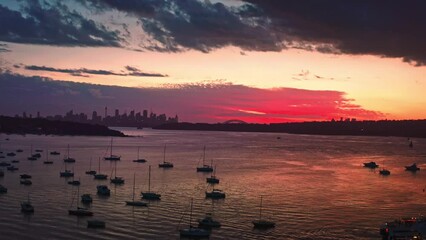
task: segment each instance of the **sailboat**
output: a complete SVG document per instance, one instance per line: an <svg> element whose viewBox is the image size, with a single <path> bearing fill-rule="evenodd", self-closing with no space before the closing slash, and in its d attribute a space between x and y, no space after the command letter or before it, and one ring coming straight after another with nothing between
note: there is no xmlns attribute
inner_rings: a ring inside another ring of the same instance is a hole
<svg viewBox="0 0 426 240"><path fill-rule="evenodd" d="M32 213L34 212L34 208L31 203L30 201L29 192L28 194L28 200L23 202L21 202L21 212L26 213Z"/></svg>
<svg viewBox="0 0 426 240"><path fill-rule="evenodd" d="M383 161L383 166L382 170L379 171L379 174L385 176L386 176L390 175L390 171L384 168L384 163Z"/></svg>
<svg viewBox="0 0 426 240"><path fill-rule="evenodd" d="M79 207L79 203L78 199L76 199L77 204L76 209L72 209L68 210L69 215L82 216L93 216L93 212L89 211L88 209ZM78 198L79 194L79 188L78 186L77 194L77 198Z"/></svg>
<svg viewBox="0 0 426 240"><path fill-rule="evenodd" d="M96 173L96 171L92 170L92 156L90 159L90 165L89 170L85 172L86 174L91 175L95 175Z"/></svg>
<svg viewBox="0 0 426 240"><path fill-rule="evenodd" d="M115 160L114 173L114 178L110 178L110 182L114 184L124 184L124 179L121 177L117 177L116 173L117 171L117 163Z"/></svg>
<svg viewBox="0 0 426 240"><path fill-rule="evenodd" d="M161 195L150 191L151 177L151 164L149 167L149 174L148 191L146 192L141 192L142 198L144 199L155 200L159 200L161 199Z"/></svg>
<svg viewBox="0 0 426 240"><path fill-rule="evenodd" d="M165 161L166 157L166 145L164 146L163 157L163 163L160 163L159 166L161 168L172 168L174 167L173 163L169 162L167 162Z"/></svg>
<svg viewBox="0 0 426 240"><path fill-rule="evenodd" d="M197 172L213 172L213 167L210 165L206 165L205 162L205 154L206 148L204 145L203 158L203 165L201 167L197 167Z"/></svg>
<svg viewBox="0 0 426 240"><path fill-rule="evenodd" d="M106 180L108 176L105 174L101 174L100 171L100 159L99 157L98 169L98 173L94 175L94 179L101 180Z"/></svg>
<svg viewBox="0 0 426 240"><path fill-rule="evenodd" d="M72 181L68 181L68 184L75 186L79 186L80 184L80 179L78 180L74 180L74 177Z"/></svg>
<svg viewBox="0 0 426 240"><path fill-rule="evenodd" d="M37 160L37 156L36 158L33 154L33 146L31 145L30 155L27 159L31 161L33 161Z"/></svg>
<svg viewBox="0 0 426 240"><path fill-rule="evenodd" d="M7 188L2 185L0 185L0 193L7 193Z"/></svg>
<svg viewBox="0 0 426 240"><path fill-rule="evenodd" d="M206 178L206 182L212 184L217 184L219 183L219 179L217 178L215 174L216 174L216 165L214 169L214 170L211 176Z"/></svg>
<svg viewBox="0 0 426 240"><path fill-rule="evenodd" d="M89 204L93 202L93 199L91 195L89 194L83 194L81 197L81 202L84 204Z"/></svg>
<svg viewBox="0 0 426 240"><path fill-rule="evenodd" d="M140 201L135 201L135 174L134 172L133 186L132 201L125 201L126 203L126 205L133 206L141 206L145 207L148 206L147 203Z"/></svg>
<svg viewBox="0 0 426 240"><path fill-rule="evenodd" d="M210 192L205 191L207 192L205 192L206 198L218 199L222 199L226 197L225 191L224 193L222 190L218 189L214 189Z"/></svg>
<svg viewBox="0 0 426 240"><path fill-rule="evenodd" d="M190 228L181 229L179 230L180 234L181 237L196 238L208 237L210 236L210 232L204 229L200 228L192 227L192 214L193 202L193 198L191 198L190 212L189 227Z"/></svg>
<svg viewBox="0 0 426 240"><path fill-rule="evenodd" d="M67 169L67 164L65 161L64 166L65 164L65 170L62 172L60 172L60 177L73 177L74 175L74 173L70 170Z"/></svg>
<svg viewBox="0 0 426 240"><path fill-rule="evenodd" d="M275 222L270 221L262 220L262 199L263 201L262 195L260 201L259 219L260 220L256 220L252 221L254 228L270 228L275 227Z"/></svg>
<svg viewBox="0 0 426 240"><path fill-rule="evenodd" d="M137 159L132 161L135 162L140 163L144 163L147 161L145 159L141 158L139 158L139 153L140 147L138 147L137 155Z"/></svg>
<svg viewBox="0 0 426 240"><path fill-rule="evenodd" d="M112 154L112 150L113 138L111 138L110 152L110 156L108 157L104 157L104 160L117 161L119 161L121 158L121 156L114 155Z"/></svg>
<svg viewBox="0 0 426 240"><path fill-rule="evenodd" d="M70 147L68 143L67 150L67 155L64 159L63 161L67 163L74 163L76 160L75 159L70 157L69 153Z"/></svg>
<svg viewBox="0 0 426 240"><path fill-rule="evenodd" d="M53 161L49 161L48 157L49 153L48 155L48 150L46 150L46 160L42 163L47 164L53 164Z"/></svg>

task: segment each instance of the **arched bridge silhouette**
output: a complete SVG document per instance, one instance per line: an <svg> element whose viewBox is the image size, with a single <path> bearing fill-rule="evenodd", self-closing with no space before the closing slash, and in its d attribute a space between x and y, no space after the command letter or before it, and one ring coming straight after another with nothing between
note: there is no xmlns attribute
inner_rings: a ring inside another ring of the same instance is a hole
<svg viewBox="0 0 426 240"><path fill-rule="evenodd" d="M236 119L233 119L223 122L223 124L247 124L247 122L240 120Z"/></svg>

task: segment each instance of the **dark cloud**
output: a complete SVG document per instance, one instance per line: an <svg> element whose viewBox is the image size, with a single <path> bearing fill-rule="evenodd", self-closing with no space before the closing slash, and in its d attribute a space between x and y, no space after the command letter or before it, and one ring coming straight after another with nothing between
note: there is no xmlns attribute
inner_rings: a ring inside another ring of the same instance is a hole
<svg viewBox="0 0 426 240"><path fill-rule="evenodd" d="M275 122L298 121L329 120L333 118L352 117L359 119L378 119L386 117L382 113L365 109L358 105L354 104L354 100L347 98L344 92L334 91L320 91L290 88L263 89L232 84L225 82L211 82L195 84L183 84L166 88L131 88L60 81L35 76L31 77L6 73L0 75L0 114L14 115L23 111L34 114L39 110L43 115L63 113L71 109L78 112L91 113L94 109L101 113L106 105L110 109L138 110L151 108L157 112L162 112L168 115L178 114L181 120L195 122L221 122L235 118L250 122Z"/></svg>
<svg viewBox="0 0 426 240"><path fill-rule="evenodd" d="M208 52L214 49L229 46L237 46L245 50L268 51L277 51L282 49L282 43L277 40L275 34L267 28L267 24L263 18L256 17L251 17L248 12L253 9L245 8L232 8L220 3L213 3L209 1L179 0L137 0L126 1L110 0L91 0L92 6L97 6L103 9L107 7L132 14L140 19L144 31L152 37L154 41L149 41L141 44L142 47L148 49L156 51L170 51L175 52L190 49L195 49L204 52Z"/></svg>
<svg viewBox="0 0 426 240"><path fill-rule="evenodd" d="M55 72L66 73L73 76L88 77L90 76L87 74L94 75L104 75L123 76L127 76L150 77L167 77L168 75L161 74L157 73L149 73L143 72L136 67L126 66L126 72L119 73L107 70L97 70L84 68L74 69L70 69L56 68L44 66L28 65L23 66L26 70L39 71L44 71ZM14 66L19 69L20 65L15 65Z"/></svg>
<svg viewBox="0 0 426 240"><path fill-rule="evenodd" d="M426 26L426 18L424 12L426 8L426 1L419 0L407 1L402 0L388 1L353 0L344 1L338 0L326 0L322 1L310 0L288 0L284 1L276 0L244 0L260 9L258 15L271 19L271 26L290 46L302 44L302 48L328 53L363 54L371 54L386 57L401 58L405 61L421 65L426 64L426 34L424 30ZM313 46L313 50L306 46Z"/></svg>
<svg viewBox="0 0 426 240"><path fill-rule="evenodd" d="M286 48L295 48L334 54L366 54L384 57L401 58L407 62L418 65L426 65L426 31L422 30L426 27L426 18L424 14L426 7L426 1L420 0L407 1L403 0L387 1L353 0L326 0L322 1L314 0L241 0L241 5L232 7L208 1L188 0L133 0L129 1L109 0L91 0L92 4L104 9L109 8L125 12L136 16L140 19L144 31L152 37L154 41L144 42L141 47L156 51L179 51L189 49L194 49L204 52L227 46L236 46L247 51L280 51Z"/></svg>
<svg viewBox="0 0 426 240"><path fill-rule="evenodd" d="M103 25L87 19L75 11L71 10L66 6L57 2L53 4L43 2L43 5L37 0L24 1L23 6L21 11L14 11L0 4L0 41L20 43L40 44L70 46L120 46L120 38L117 32L110 31Z"/></svg>

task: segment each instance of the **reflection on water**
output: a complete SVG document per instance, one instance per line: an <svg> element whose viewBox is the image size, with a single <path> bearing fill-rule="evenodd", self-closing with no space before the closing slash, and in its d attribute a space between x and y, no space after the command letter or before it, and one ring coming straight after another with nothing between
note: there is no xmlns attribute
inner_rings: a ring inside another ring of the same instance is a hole
<svg viewBox="0 0 426 240"><path fill-rule="evenodd" d="M21 148L24 152L0 161L18 160L19 171L9 172L4 168L5 176L0 179L0 183L8 188L8 193L0 195L0 233L8 239L76 239L82 238L99 239L179 239L178 229L189 226L189 198L194 197L193 224L208 212L212 212L215 219L221 221L222 227L212 230L211 239L379 239L378 227L382 222L402 216L410 216L425 212L426 204L424 191L426 175L423 170L414 174L404 171L404 166L417 162L420 168L425 168L426 152L426 139L414 139L414 148L409 150L406 138L384 137L315 136L268 133L235 133L219 132L135 130L123 129L128 134L139 135L139 137L114 138L114 154L123 156L117 166L117 176L125 178L125 185L113 185L107 180L94 180L93 176L85 174L93 157L92 169L98 170L98 158L108 155L109 137L34 136L0 135L2 152L6 153ZM75 179L81 181L80 194L89 193L93 195L93 203L89 207L94 213L94 218L106 221L106 229L87 229L87 219L68 215L68 208L75 208L77 187L66 183L72 179L59 178L59 172L65 169L62 159L66 151L67 144L70 144L70 157L77 159L75 164L70 164L66 167L75 172ZM197 173L196 168L203 153L203 145L207 146L206 161L217 165L217 177L221 178L218 187L226 192L226 199L215 200L205 199L205 192L213 188L205 183L210 173ZM151 190L161 194L163 200L149 202L149 208L127 207L124 202L132 199L133 176L136 172L136 196L138 201L140 192L148 189L148 165L152 165ZM260 195L264 195L262 217L276 221L276 227L268 230L254 230L251 221L257 219ZM44 165L45 152L38 161L28 161L31 144L36 149L46 149L60 151L62 156L49 156L54 165ZM390 170L392 175L386 177L380 176L378 170L370 170L362 167L362 162L374 161ZM28 193L35 208L34 215L25 215L20 212L20 202L26 200ZM167 144L166 160L174 163L174 169L159 169L158 163L163 162L163 144ZM112 191L108 198L96 195L97 184L106 184ZM19 184L19 174L31 173L33 185L29 186ZM101 172L111 176L114 164L108 161L101 160ZM140 157L147 159L148 163L134 163L140 145Z"/></svg>

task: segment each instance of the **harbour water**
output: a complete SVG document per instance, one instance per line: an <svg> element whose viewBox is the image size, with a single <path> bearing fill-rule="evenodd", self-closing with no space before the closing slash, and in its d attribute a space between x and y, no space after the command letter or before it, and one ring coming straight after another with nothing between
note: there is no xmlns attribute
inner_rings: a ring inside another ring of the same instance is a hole
<svg viewBox="0 0 426 240"><path fill-rule="evenodd" d="M110 184L109 180L102 181L85 174L92 158L92 169L98 171L98 158L109 155L110 137L11 135L0 135L2 155L22 148L24 152L0 161L19 160L18 171L8 172L4 166L5 176L0 178L0 184L8 188L8 192L0 195L0 239L179 239L179 228L188 227L190 198L194 198L193 223L210 211L222 224L221 228L213 229L209 239L380 239L379 228L383 222L404 216L415 216L426 212L426 194L423 190L426 184L426 139L412 139L415 147L410 149L406 138L390 137L320 136L260 133L141 130L120 128L124 132L135 137L114 138L112 153L123 157L117 164L117 175L125 178L125 184L117 186ZM68 169L74 170L75 178L81 181L80 194L89 193L95 198L89 208L94 212L94 217L80 218L68 214L68 209L76 207L77 187L66 183L72 179L59 178L59 172L64 169L63 159L68 143L70 147L70 157L76 158L76 163L68 165ZM227 198L220 200L205 199L205 191L213 189L205 182L210 173L196 173L196 167L201 164L204 146L206 146L206 163L216 165L220 183L214 187L225 191ZM138 200L141 192L148 189L148 165L152 165L151 190L162 194L162 200L150 202L148 208L128 207L124 202L132 199L133 174L136 173L136 192ZM264 196L262 217L276 222L276 227L268 230L254 230L251 221L258 219L260 195ZM372 170L362 167L362 163L372 161L392 171L390 176L379 176L378 169ZM27 199L28 193L35 210L35 214L27 215L20 212L20 202ZM106 221L106 229L87 229L87 220L94 218ZM97 184L106 184L111 190L111 197L97 197L96 189ZM160 169L157 164L163 161L163 148L167 143L166 160L175 164L173 169ZM31 144L36 149L43 149L42 158L36 161L28 161ZM111 176L114 162L101 160L101 172ZM24 173L32 175L32 186L27 186L19 184L19 175ZM54 161L54 165L44 165L46 150L62 152L60 156L49 155L49 159ZM404 170L404 166L416 163L422 170L414 174ZM140 145L140 157L147 159L147 163L134 163Z"/></svg>

